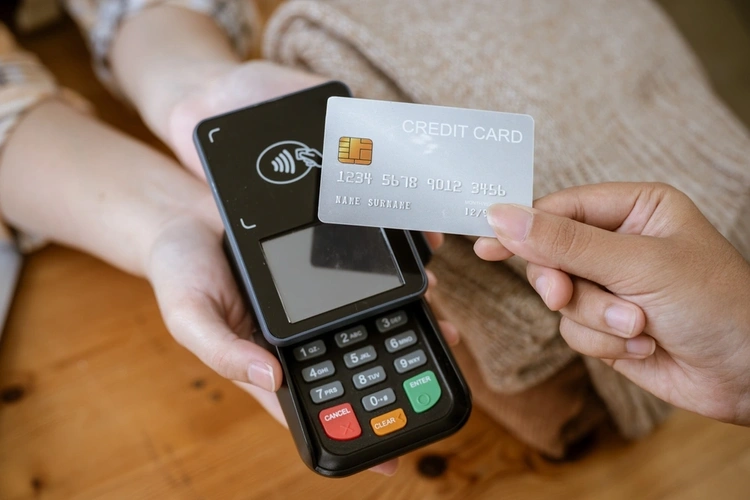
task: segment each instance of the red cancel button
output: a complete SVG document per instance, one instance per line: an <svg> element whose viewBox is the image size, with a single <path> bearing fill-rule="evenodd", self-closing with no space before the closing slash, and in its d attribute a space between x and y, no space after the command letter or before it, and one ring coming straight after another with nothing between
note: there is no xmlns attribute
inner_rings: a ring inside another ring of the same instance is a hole
<svg viewBox="0 0 750 500"><path fill-rule="evenodd" d="M319 418L328 437L332 439L342 441L354 439L361 435L361 429L350 403L346 403L323 410L319 413Z"/></svg>

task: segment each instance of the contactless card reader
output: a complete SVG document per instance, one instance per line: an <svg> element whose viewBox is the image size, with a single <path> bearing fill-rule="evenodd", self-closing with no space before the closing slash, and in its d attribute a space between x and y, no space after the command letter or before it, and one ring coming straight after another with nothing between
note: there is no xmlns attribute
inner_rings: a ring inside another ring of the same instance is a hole
<svg viewBox="0 0 750 500"><path fill-rule="evenodd" d="M342 476L353 474L454 433L467 421L471 408L470 395L423 296L428 283L415 241L407 231L365 227L321 224L316 217L327 98L350 95L347 87L336 81L203 121L196 128L195 141L225 226L227 254L263 337L256 340L278 356L286 377L278 397L298 449L307 466L325 476Z"/></svg>

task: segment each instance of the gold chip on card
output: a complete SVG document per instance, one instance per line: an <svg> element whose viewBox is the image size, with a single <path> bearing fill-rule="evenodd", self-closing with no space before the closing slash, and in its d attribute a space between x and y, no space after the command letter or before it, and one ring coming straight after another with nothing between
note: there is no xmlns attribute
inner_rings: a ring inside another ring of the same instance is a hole
<svg viewBox="0 0 750 500"><path fill-rule="evenodd" d="M338 159L340 163L366 165L370 165L372 161L373 140L367 138L341 137L339 141L339 146Z"/></svg>

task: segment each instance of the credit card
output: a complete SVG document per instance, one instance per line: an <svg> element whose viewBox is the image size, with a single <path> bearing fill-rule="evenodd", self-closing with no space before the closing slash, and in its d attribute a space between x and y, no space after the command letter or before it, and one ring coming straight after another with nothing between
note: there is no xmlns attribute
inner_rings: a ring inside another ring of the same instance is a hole
<svg viewBox="0 0 750 500"><path fill-rule="evenodd" d="M479 236L493 236L486 219L488 206L497 203L513 203L531 206L533 198L534 121L529 115L351 98L331 97L327 106L318 215L321 222L330 223L438 232Z"/></svg>

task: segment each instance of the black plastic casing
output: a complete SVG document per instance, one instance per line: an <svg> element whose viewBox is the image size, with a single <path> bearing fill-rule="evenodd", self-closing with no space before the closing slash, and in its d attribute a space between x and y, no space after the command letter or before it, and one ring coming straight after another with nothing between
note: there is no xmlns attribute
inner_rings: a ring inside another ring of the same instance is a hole
<svg viewBox="0 0 750 500"><path fill-rule="evenodd" d="M320 169L297 169L295 177L280 172L277 185L264 180L256 168L270 148L269 155L284 148L283 144L297 145L302 144L322 150L327 99L332 96L350 96L348 88L339 82L332 82L320 86L202 121L196 128L194 138L224 224L232 257L239 263L240 281L248 292L249 300L257 314L258 325L269 343L278 346L292 345L318 334L343 326L348 320L388 309L423 296L427 286L426 274L408 231L385 229L386 235L404 282L403 286L317 315L295 323L289 322L261 247L260 242L303 228L319 224L317 217Z"/></svg>
<svg viewBox="0 0 750 500"><path fill-rule="evenodd" d="M341 83L333 82L204 121L195 130L195 141L225 225L225 249L237 281L260 329L254 340L277 356L284 371L283 384L277 395L299 453L308 467L323 476L342 477L356 473L448 436L463 427L471 412L471 396L424 297L426 278L424 264L431 254L422 234L390 229L384 231L405 282L402 287L291 325L283 325L287 320L260 248L262 239L320 223L316 218L319 171L313 169L288 186L265 185L254 177L255 158L265 146L281 137L320 149L322 145L327 98L334 95L349 96L349 90ZM351 326L366 325L378 347L379 363L384 366L399 401L407 400L399 381L410 376L396 373L392 361L402 353L388 354L373 322L384 313L403 310L408 314L408 328L418 332L419 346L428 356L424 369L432 369L439 381L444 395L431 410L418 414L402 403L409 424L406 428L384 437L375 436L366 419L377 414L365 414L350 377L341 378L346 396L330 403L351 402L360 421L363 436L351 441L335 441L325 436L317 413L328 405L313 404L309 395L310 386L301 376L302 363L296 360L292 352L295 347L322 338L330 348L326 357L334 362L337 373L345 373L343 353L332 340L333 332ZM279 203L269 207L268 199Z"/></svg>
<svg viewBox="0 0 750 500"><path fill-rule="evenodd" d="M406 404L403 408L411 425L418 426L400 431L384 438L375 437L366 420L361 423L364 435L355 442L333 443L324 436L316 422L317 412L306 411L312 406L307 399L307 391L291 389L287 381L299 379L292 353L280 349L279 356L284 372L284 382L277 395L299 453L306 465L321 475L331 477L344 477L364 470L449 436L458 431L467 422L471 409L470 392L448 348L439 332L437 323L424 298L397 309L406 311L411 318L408 327L420 329L423 336L419 346L426 351L429 361L423 369L431 369L437 374L444 392L440 403L426 414L416 415ZM384 363L389 376L394 373L390 362ZM396 386L397 398L405 399L401 388ZM331 450L332 444L339 445L338 453ZM343 382L349 391L351 381L347 380ZM359 402L349 401L354 405Z"/></svg>

